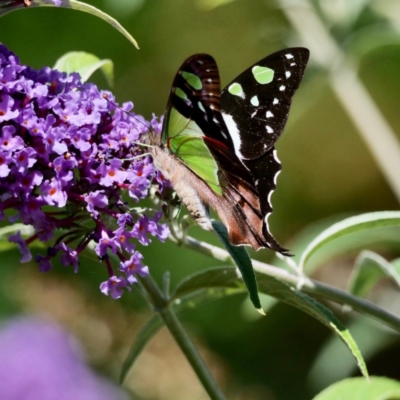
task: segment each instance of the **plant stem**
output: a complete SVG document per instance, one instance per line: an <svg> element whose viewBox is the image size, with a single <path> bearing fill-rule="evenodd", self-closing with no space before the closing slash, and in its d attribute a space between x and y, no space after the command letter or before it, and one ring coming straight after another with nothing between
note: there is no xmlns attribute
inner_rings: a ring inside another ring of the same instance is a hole
<svg viewBox="0 0 400 400"><path fill-rule="evenodd" d="M138 277L141 283L152 303L155 309L155 311L159 313L165 324L189 362L203 386L212 400L224 400L226 399L220 388L218 386L194 344L180 322L175 313L172 305L168 305L168 300L152 278L149 276L145 278Z"/></svg>
<svg viewBox="0 0 400 400"><path fill-rule="evenodd" d="M366 300L350 294L342 290L311 279L305 276L299 276L289 273L287 270L254 260L252 260L254 270L276 278L303 292L314 296L318 296L335 302L341 304L349 305L354 310L377 319L382 323L384 323L393 329L400 332L400 318L394 315ZM187 236L184 245L189 248L224 262L231 262L232 260L228 252L222 249L207 243L201 242L191 237Z"/></svg>

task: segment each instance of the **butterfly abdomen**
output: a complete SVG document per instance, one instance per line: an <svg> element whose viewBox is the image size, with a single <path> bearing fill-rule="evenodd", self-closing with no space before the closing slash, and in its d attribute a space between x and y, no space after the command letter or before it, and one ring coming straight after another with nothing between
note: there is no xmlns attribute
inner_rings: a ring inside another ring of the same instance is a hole
<svg viewBox="0 0 400 400"><path fill-rule="evenodd" d="M166 178L170 180L175 190L182 202L199 225L204 229L209 231L213 230L207 207L204 204L204 197L199 194L200 192L205 196L217 196L207 184L193 173L181 162L179 158L159 147L154 147L151 150L156 165L160 166Z"/></svg>

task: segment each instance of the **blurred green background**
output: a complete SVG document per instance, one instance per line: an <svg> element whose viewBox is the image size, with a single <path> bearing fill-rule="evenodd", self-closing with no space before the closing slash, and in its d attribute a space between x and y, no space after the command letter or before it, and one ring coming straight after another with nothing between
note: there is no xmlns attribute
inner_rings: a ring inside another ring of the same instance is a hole
<svg viewBox="0 0 400 400"><path fill-rule="evenodd" d="M114 61L115 83L113 90L119 102L133 100L136 112L150 119L152 113L163 114L174 75L185 58L195 53L204 52L212 54L218 62L223 87L251 64L273 52L289 46L308 46L307 38L321 39L321 31L335 41L360 79L398 139L400 128L400 13L398 1L385 0L348 2L339 0L307 2L323 26L317 30L297 13L304 31L296 30L287 17L296 14L287 2L259 0L214 1L210 0L93 0L87 2L112 15L135 37L141 49L137 50L118 32L103 21L88 14L65 9L45 8L20 10L0 18L0 40L18 55L23 63L36 68L54 65L56 59L69 51L86 51ZM274 213L270 220L273 233L282 244L292 249L310 232L321 230L321 226L342 216L378 210L398 210L398 200L349 115L332 90L330 72L320 66L317 45L303 81L295 97L286 130L277 147L283 167L273 199ZM356 366L342 345L314 320L280 303L270 310L266 318L258 317L246 297L235 296L213 303L185 315L184 322L229 399L307 399L334 381L357 373ZM19 253L5 244L0 275L0 316L5 319L21 313L44 315L60 323L83 343L88 361L101 373L116 379L135 333L151 314L137 292L128 293L120 300L114 301L101 295L97 287L106 277L106 271L97 265L83 264L78 275L58 267L48 275L40 275L34 264L19 266ZM187 363L164 329L139 358L125 385L137 399L207 399L206 395ZM351 326L368 362L370 373L400 378L399 358L400 342L394 334L368 320L344 313L336 307L337 315ZM172 285L192 272L219 264L213 260L174 245L154 243L143 251L146 263L158 281L166 270L170 270ZM356 253L349 253L325 265L316 272L315 278L344 288ZM400 313L399 295L388 281L372 292L370 299L394 312ZM378 247L388 259L400 256L400 247L393 245ZM214 237L194 227L190 233L199 238L215 243ZM91 79L104 89L109 89L99 71ZM266 249L255 256L269 262L273 254ZM362 105L355 104L354 108L363 113ZM330 59L332 67L342 60Z"/></svg>

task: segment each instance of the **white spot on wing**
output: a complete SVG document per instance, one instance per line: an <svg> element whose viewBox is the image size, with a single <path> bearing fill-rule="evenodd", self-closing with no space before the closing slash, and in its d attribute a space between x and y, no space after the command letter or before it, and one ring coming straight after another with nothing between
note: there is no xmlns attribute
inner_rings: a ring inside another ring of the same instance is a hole
<svg viewBox="0 0 400 400"><path fill-rule="evenodd" d="M208 78L210 79L207 79L208 84L209 83L212 83L212 79Z"/></svg>
<svg viewBox="0 0 400 400"><path fill-rule="evenodd" d="M274 98L273 102L273 106L274 105L279 103L279 100L276 98Z"/></svg>
<svg viewBox="0 0 400 400"><path fill-rule="evenodd" d="M233 118L230 114L226 114L222 112L222 115L234 145L235 153L237 155L240 160L244 158L243 157L240 151L241 143L240 135L239 134L239 130Z"/></svg>
<svg viewBox="0 0 400 400"><path fill-rule="evenodd" d="M197 60L198 64L202 65L205 63L203 61L199 60L198 61Z"/></svg>
<svg viewBox="0 0 400 400"><path fill-rule="evenodd" d="M292 62L294 63L290 63L290 66L296 66L296 63Z"/></svg>
<svg viewBox="0 0 400 400"><path fill-rule="evenodd" d="M268 110L266 113L266 118L270 118L274 117L274 116L272 112Z"/></svg>
<svg viewBox="0 0 400 400"><path fill-rule="evenodd" d="M270 206L272 207L271 198L274 191L272 190L271 190L268 195L268 196L267 200Z"/></svg>
<svg viewBox="0 0 400 400"><path fill-rule="evenodd" d="M286 78L289 78L291 76L291 72L287 71L285 72Z"/></svg>
<svg viewBox="0 0 400 400"><path fill-rule="evenodd" d="M266 225L268 231L269 233L269 226L268 219L271 214L272 213L267 213L264 218L264 221Z"/></svg>
<svg viewBox="0 0 400 400"><path fill-rule="evenodd" d="M269 127L271 126L266 125L267 132L271 134L272 133L274 132L273 128Z"/></svg>
<svg viewBox="0 0 400 400"><path fill-rule="evenodd" d="M250 103L254 106L259 106L259 101L258 96L254 96L250 99Z"/></svg>
<svg viewBox="0 0 400 400"><path fill-rule="evenodd" d="M274 183L276 187L277 179L281 171L279 171L275 174L274 179Z"/></svg>
<svg viewBox="0 0 400 400"><path fill-rule="evenodd" d="M283 85L282 84L279 88L280 91L285 91L286 87Z"/></svg>
<svg viewBox="0 0 400 400"><path fill-rule="evenodd" d="M275 148L273 151L273 156L275 161L279 163L280 163L280 161L277 155L277 151Z"/></svg>
<svg viewBox="0 0 400 400"><path fill-rule="evenodd" d="M285 54L285 56L287 59L291 59L295 57L291 54Z"/></svg>

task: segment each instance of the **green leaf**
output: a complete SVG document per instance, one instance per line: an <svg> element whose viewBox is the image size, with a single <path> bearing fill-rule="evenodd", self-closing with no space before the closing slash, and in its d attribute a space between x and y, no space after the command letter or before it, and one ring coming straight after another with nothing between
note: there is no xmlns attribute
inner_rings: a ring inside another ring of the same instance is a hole
<svg viewBox="0 0 400 400"><path fill-rule="evenodd" d="M400 258L398 258L393 260L392 259L391 263L394 269L399 276L400 276Z"/></svg>
<svg viewBox="0 0 400 400"><path fill-rule="evenodd" d="M364 214L357 216L348 218L340 222L333 225L324 231L311 242L304 251L300 260L299 266L303 269L306 263L317 250L336 239L354 233L378 228L400 226L400 212L396 211L387 211L385 212L377 212Z"/></svg>
<svg viewBox="0 0 400 400"><path fill-rule="evenodd" d="M231 245L228 239L228 233L226 227L220 222L212 219L212 224L215 231L218 237L226 249L229 253L242 274L242 278L247 288L251 300L256 309L262 313L264 313L262 309L258 293L256 277L253 268L251 260L245 248Z"/></svg>
<svg viewBox="0 0 400 400"><path fill-rule="evenodd" d="M284 283L267 275L257 273L257 278L260 292L270 295L284 302L305 312L326 326L338 336L346 345L356 360L360 370L365 377L368 377L368 372L365 363L356 343L350 333L340 322L329 309L309 296L290 287Z"/></svg>
<svg viewBox="0 0 400 400"><path fill-rule="evenodd" d="M237 275L236 268L230 267L221 267L206 270L190 276L177 285L169 301L169 306L173 306L176 314L178 315L213 300L239 293L246 293L246 287L242 279ZM288 304L297 308L315 318L326 326L337 335L346 345L356 359L362 373L368 376L364 361L355 342L349 332L336 318L331 311L310 297L293 289L284 283L274 278L264 274L256 273L259 284L260 292L277 298ZM121 381L125 378L127 373L147 343L163 326L161 319L154 317L141 330L131 347L129 355L124 364L121 376Z"/></svg>
<svg viewBox="0 0 400 400"><path fill-rule="evenodd" d="M220 296L219 289L226 295L246 292L246 288L243 282L238 275L234 267L217 267L215 268L211 268L192 275L181 281L175 288L171 296L171 301L175 302L176 300L195 292L207 292L206 296L203 294L200 298L207 297L213 299Z"/></svg>
<svg viewBox="0 0 400 400"><path fill-rule="evenodd" d="M372 377L369 383L362 378L356 377L358 378L349 378L334 384L315 396L313 400L336 400L340 399L363 400L391 400L400 399L400 382L388 378L378 377Z"/></svg>
<svg viewBox="0 0 400 400"><path fill-rule="evenodd" d="M59 58L53 68L69 74L73 72L76 72L80 74L82 81L87 81L92 74L98 69L102 70L109 86L113 87L113 81L114 77L113 72L113 62L108 59L101 60L96 56L90 53L82 52L69 52Z"/></svg>
<svg viewBox="0 0 400 400"><path fill-rule="evenodd" d="M398 231L398 227L389 227L385 228L367 230L338 238L328 243L324 246L322 251L318 251L309 259L304 267L308 275L310 275L327 262L341 255L359 252L364 249L373 247L379 249L389 250L394 253L398 253L400 249L400 244ZM336 223L350 216L347 215L335 220L332 219L320 221L311 225L298 234L294 242L290 247L291 251L298 256L293 257L298 266L302 254L311 241L323 231ZM277 261L274 258L272 265L286 268L284 260Z"/></svg>
<svg viewBox="0 0 400 400"><path fill-rule="evenodd" d="M400 286L400 276L392 264L387 261L378 254L370 251L362 251L355 261L355 267L349 281L348 290L351 293L360 297L364 297L379 280L384 277L390 277L395 281L398 286Z"/></svg>
<svg viewBox="0 0 400 400"><path fill-rule="evenodd" d="M230 3L234 1L235 0L197 0L197 7L202 10L206 11L210 11L216 8Z"/></svg>
<svg viewBox="0 0 400 400"><path fill-rule="evenodd" d="M312 392L316 393L334 383L347 378L354 374L354 364L353 357L347 351L337 337L332 335L319 349L312 366L309 370L307 378L307 382L309 387ZM351 332L362 352L366 360L370 360L380 353L394 344L398 338L398 334L391 329L387 329L378 324L373 320L367 317L361 315L352 320L348 328Z"/></svg>
<svg viewBox="0 0 400 400"><path fill-rule="evenodd" d="M80 11L89 13L97 17L102 19L111 25L121 33L138 49L140 49L135 39L113 18L107 14L96 8L88 4L75 0L61 0L61 8L69 8ZM56 7L51 0L32 0L31 4L26 8L22 2L15 5L15 1L11 0L7 0L0 3L0 16L19 9L26 9L32 7Z"/></svg>
<svg viewBox="0 0 400 400"><path fill-rule="evenodd" d="M367 377L368 373L362 356L354 340L349 332L333 314L330 310L309 296L294 289L275 278L268 275L256 272L258 287L260 292L276 298L308 314L326 326L342 340L351 352L355 359L363 375ZM176 287L171 299L180 307L175 310L177 314L197 306L202 303L227 295L244 292L245 286L242 280L238 277L234 268L228 267L220 267L207 270L191 276L186 279Z"/></svg>
<svg viewBox="0 0 400 400"><path fill-rule="evenodd" d="M120 384L124 381L130 369L150 339L164 326L161 317L157 314L147 322L136 336L134 342L133 342L128 355L124 362L121 373L120 378Z"/></svg>
<svg viewBox="0 0 400 400"><path fill-rule="evenodd" d="M27 235L25 236L33 235L35 232L34 228L30 225L26 225L21 223L15 223L17 224L8 225L0 228L0 238L7 237L12 233L17 231L21 231L21 235Z"/></svg>
<svg viewBox="0 0 400 400"><path fill-rule="evenodd" d="M400 46L400 38L397 29L393 26L389 24L384 24L380 21L372 25L366 26L352 33L346 40L346 45L345 49L347 54L349 54L355 60L360 60L369 53L377 49L387 46Z"/></svg>

